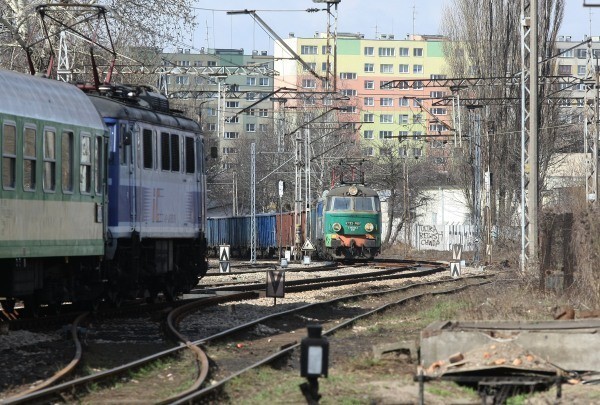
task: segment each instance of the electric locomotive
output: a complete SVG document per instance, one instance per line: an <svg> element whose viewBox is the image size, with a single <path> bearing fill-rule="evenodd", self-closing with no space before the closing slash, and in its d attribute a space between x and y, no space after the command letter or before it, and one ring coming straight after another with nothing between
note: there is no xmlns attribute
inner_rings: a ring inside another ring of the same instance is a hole
<svg viewBox="0 0 600 405"><path fill-rule="evenodd" d="M97 303L104 299L118 305L123 299L139 297L154 298L161 290L169 298L190 290L207 270L204 230L205 216L205 181L203 175L203 141L199 124L169 110L166 98L145 88L104 86L91 96L73 85L58 81L0 69L0 154L2 161L0 173L0 302L5 310L11 310L16 300L24 300L26 307L34 309L43 304L59 306L64 301Z"/></svg>
<svg viewBox="0 0 600 405"><path fill-rule="evenodd" d="M381 213L380 200L376 191L361 184L352 184L335 187L329 191L317 207L317 219L316 223L317 235L317 252L319 256L339 260L367 260L372 259L379 254L381 246Z"/></svg>

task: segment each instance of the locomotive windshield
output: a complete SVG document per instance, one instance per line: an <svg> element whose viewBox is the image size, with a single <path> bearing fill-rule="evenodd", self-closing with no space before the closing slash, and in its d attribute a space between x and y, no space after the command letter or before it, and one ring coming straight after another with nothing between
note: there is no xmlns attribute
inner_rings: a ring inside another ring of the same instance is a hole
<svg viewBox="0 0 600 405"><path fill-rule="evenodd" d="M327 199L326 211L379 211L379 200L374 197L332 197Z"/></svg>

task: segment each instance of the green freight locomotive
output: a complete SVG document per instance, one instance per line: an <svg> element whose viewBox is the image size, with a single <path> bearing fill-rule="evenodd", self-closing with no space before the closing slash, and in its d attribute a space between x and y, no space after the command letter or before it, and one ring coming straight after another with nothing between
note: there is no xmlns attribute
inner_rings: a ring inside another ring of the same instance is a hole
<svg viewBox="0 0 600 405"><path fill-rule="evenodd" d="M321 257L337 260L370 260L380 253L381 245L381 210L379 197L377 191L360 184L352 184L350 185L342 185L331 189L317 206L316 217L317 253Z"/></svg>

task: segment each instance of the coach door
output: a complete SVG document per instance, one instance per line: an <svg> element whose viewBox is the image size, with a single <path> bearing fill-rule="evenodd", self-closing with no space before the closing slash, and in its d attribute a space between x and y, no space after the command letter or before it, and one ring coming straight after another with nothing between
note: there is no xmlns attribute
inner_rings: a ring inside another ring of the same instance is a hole
<svg viewBox="0 0 600 405"><path fill-rule="evenodd" d="M121 145L121 178L124 184L126 192L124 196L119 200L123 202L123 197L127 200L127 204L119 204L123 208L128 207L130 227L131 230L136 230L137 218L137 186L136 188L137 179L135 146L136 145L134 128L124 123L120 125Z"/></svg>

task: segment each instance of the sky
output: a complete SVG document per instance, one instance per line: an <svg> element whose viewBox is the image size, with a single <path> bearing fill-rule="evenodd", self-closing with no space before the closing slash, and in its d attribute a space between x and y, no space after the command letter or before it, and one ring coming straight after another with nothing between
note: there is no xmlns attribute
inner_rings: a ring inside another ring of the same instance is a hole
<svg viewBox="0 0 600 405"><path fill-rule="evenodd" d="M249 54L252 50L273 52L273 39L248 15L226 15L227 10L256 10L258 16L275 32L282 38L287 38L291 31L298 37L310 37L317 31L327 32L327 15L325 11L310 13L305 11L310 8L325 8L325 3L316 3L312 0L221 0L217 2L209 1L197 1L194 10L198 26L194 32L187 35L177 47L190 49L196 53L202 48L242 48ZM417 34L438 34L443 5L450 5L454 0L341 0L338 7L338 32L362 33L367 38L374 38L379 34L394 34L396 39L402 39L413 32ZM582 41L585 35L590 35L590 18L592 28L591 35L600 37L600 8L583 7L583 2L600 5L600 0L566 0L565 15L560 35L571 36L573 41Z"/></svg>

